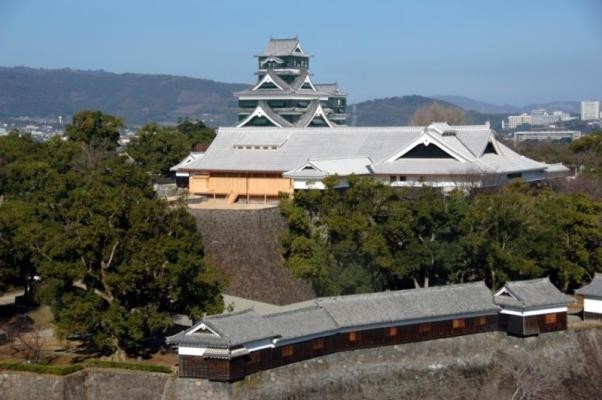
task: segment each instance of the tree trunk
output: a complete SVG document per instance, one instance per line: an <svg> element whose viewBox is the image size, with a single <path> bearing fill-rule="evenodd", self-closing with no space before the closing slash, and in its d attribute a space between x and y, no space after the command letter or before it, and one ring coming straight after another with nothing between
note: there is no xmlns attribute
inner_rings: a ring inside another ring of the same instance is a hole
<svg viewBox="0 0 602 400"><path fill-rule="evenodd" d="M127 356L125 350L123 349L119 346L119 342L117 338L113 336L111 340L113 345L115 349L115 351L111 356L111 361L120 361L122 362L127 360Z"/></svg>

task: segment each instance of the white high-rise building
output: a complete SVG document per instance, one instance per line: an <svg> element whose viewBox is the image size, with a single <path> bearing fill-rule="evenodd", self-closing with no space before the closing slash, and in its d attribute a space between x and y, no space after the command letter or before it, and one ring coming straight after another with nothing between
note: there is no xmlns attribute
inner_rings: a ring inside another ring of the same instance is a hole
<svg viewBox="0 0 602 400"><path fill-rule="evenodd" d="M600 101L581 101L581 120L585 121L590 120L596 120L600 118Z"/></svg>
<svg viewBox="0 0 602 400"><path fill-rule="evenodd" d="M507 123L508 128L513 129L521 125L530 125L533 123L533 119L531 115L524 113L523 114L514 116L509 116L508 119L508 125Z"/></svg>

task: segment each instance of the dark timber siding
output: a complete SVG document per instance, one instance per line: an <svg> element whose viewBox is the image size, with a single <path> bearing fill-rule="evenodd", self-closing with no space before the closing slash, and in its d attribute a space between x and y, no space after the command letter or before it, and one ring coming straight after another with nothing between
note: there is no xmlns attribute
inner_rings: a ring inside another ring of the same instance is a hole
<svg viewBox="0 0 602 400"><path fill-rule="evenodd" d="M542 333L566 330L567 322L567 312L561 312L524 317L506 314L500 314L500 330L504 330L509 334L522 337L536 335Z"/></svg>
<svg viewBox="0 0 602 400"><path fill-rule="evenodd" d="M598 319L602 319L602 314L598 313L586 312L584 310L583 315L584 320Z"/></svg>
<svg viewBox="0 0 602 400"><path fill-rule="evenodd" d="M300 361L336 352L365 348L391 345L449 337L498 330L498 315L488 315L483 317L464 318L419 324L362 330L335 334L289 345L283 345L254 352L245 356L230 360L215 359L196 356L179 356L179 377L203 378L220 381L230 381L240 379L249 374Z"/></svg>

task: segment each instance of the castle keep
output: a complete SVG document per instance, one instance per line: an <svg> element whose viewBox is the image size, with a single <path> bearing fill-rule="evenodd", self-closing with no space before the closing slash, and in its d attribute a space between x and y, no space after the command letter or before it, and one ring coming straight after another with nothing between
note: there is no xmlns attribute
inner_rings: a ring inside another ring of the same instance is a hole
<svg viewBox="0 0 602 400"><path fill-rule="evenodd" d="M309 63L311 56L305 53L296 37L292 39L271 39L263 53L256 56L258 61L257 82L253 87L235 94L239 101L238 122L237 127L254 126L293 127L329 127L345 125L346 119L346 96L341 92L336 83L326 84L314 84L309 69Z"/></svg>

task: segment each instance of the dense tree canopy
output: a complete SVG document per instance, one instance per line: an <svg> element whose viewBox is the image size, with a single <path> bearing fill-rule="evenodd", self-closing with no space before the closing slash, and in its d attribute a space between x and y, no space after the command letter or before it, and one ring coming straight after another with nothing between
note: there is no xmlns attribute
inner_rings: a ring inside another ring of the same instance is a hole
<svg viewBox="0 0 602 400"><path fill-rule="evenodd" d="M351 177L349 190L336 190L336 178L328 178L326 191L310 190L296 193L295 199L282 202L281 208L288 221L288 228L282 238L287 265L298 275L311 281L318 295L343 294L478 280L484 280L495 289L508 280L548 276L563 289L575 288L587 277L602 270L602 203L582 195L565 195L546 188L530 188L523 184L513 184L491 193L465 194L457 191L447 195L438 190L430 188L400 191L372 180Z"/></svg>
<svg viewBox="0 0 602 400"><path fill-rule="evenodd" d="M89 335L98 349L108 352L118 349L134 353L142 350L147 338L161 334L173 324L172 318L176 313L198 318L205 312L219 312L223 306L220 294L222 282L204 259L202 240L192 217L183 206L171 206L155 197L149 175L144 170L118 155L109 147L92 147L95 139L112 137L102 125L109 120L109 126L115 126L116 118L94 113L94 121L100 121L101 127L77 131L86 118L77 114L69 130L69 137L87 139L64 141L57 138L44 143L35 143L27 136L15 134L0 138L0 231L0 288L28 285L36 274L41 277L36 295L42 302L51 306L59 335Z"/></svg>
<svg viewBox="0 0 602 400"><path fill-rule="evenodd" d="M181 121L175 126L160 126L154 123L150 123L139 129L136 135L127 146L127 151L144 170L153 174L168 175L170 167L182 160L196 145L209 145L215 136L214 130L205 126L202 122L185 119Z"/></svg>
<svg viewBox="0 0 602 400"><path fill-rule="evenodd" d="M99 111L82 111L77 113L73 116L72 123L66 126L65 132L65 136L71 140L84 143L89 144L95 147L99 146L103 146L108 148L112 148L116 147L120 134L118 130L124 126L123 119L102 113Z"/></svg>

